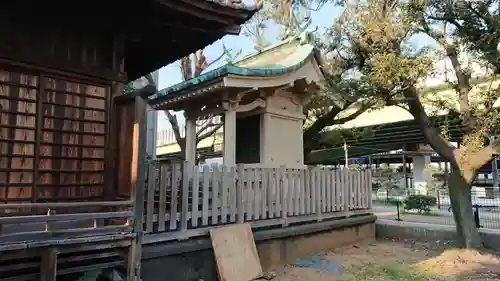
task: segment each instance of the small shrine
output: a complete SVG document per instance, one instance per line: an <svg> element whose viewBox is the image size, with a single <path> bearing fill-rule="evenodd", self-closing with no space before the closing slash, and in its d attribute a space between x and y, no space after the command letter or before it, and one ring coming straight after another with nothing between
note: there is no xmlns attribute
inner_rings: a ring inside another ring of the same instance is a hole
<svg viewBox="0 0 500 281"><path fill-rule="evenodd" d="M218 115L222 115L224 137L223 162L226 167L241 163L250 164L258 164L262 167L276 167L284 165L288 167L304 168L302 131L305 118L303 107L309 100L318 82L325 79L321 68L321 57L311 42L311 33L304 33L300 36L295 37L243 58L233 63L217 68L190 80L168 87L149 97L149 102L155 110L184 110L186 121L186 160L193 163L196 159L196 120Z"/></svg>

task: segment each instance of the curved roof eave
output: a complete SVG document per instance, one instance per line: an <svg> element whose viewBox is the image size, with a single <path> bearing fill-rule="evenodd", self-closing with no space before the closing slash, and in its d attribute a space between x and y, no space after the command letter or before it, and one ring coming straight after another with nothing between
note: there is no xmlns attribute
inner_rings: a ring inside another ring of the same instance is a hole
<svg viewBox="0 0 500 281"><path fill-rule="evenodd" d="M317 60L321 69L322 60L317 50L311 44L305 44L298 47L300 49L293 55L292 64L288 65L270 65L267 67L242 67L230 64L217 68L201 75L164 89L150 96L149 99L150 103L155 104L160 103L164 97L175 95L190 88L228 75L232 75L252 77L273 77L278 76L298 70L303 66L313 57Z"/></svg>

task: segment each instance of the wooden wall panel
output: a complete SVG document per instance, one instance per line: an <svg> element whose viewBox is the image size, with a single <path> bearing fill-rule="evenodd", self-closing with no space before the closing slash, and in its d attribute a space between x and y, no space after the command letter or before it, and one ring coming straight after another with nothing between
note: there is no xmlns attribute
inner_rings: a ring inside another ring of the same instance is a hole
<svg viewBox="0 0 500 281"><path fill-rule="evenodd" d="M7 71L0 67L0 202L67 200L101 198L104 192L104 161L106 138L109 87L96 85L82 81L70 81L42 73L26 74L20 71Z"/></svg>

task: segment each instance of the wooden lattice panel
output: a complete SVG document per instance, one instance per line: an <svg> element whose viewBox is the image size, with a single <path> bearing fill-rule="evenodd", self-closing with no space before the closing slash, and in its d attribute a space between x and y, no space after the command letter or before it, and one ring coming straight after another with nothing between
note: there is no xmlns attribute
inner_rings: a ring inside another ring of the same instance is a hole
<svg viewBox="0 0 500 281"><path fill-rule="evenodd" d="M39 90L39 77L22 73L0 70L0 188L0 199L9 199L14 201L26 199L30 199L32 195L32 191L34 172L37 101Z"/></svg>
<svg viewBox="0 0 500 281"><path fill-rule="evenodd" d="M0 70L0 201L7 202L23 201L35 199L46 201L98 197L102 196L104 187L104 157L106 130L107 88L80 82L75 82L39 75L30 75L18 72Z"/></svg>

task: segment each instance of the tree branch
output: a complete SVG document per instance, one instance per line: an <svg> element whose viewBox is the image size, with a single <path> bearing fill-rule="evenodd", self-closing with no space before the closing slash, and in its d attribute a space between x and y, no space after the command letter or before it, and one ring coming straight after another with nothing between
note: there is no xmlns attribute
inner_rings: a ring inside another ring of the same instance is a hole
<svg viewBox="0 0 500 281"><path fill-rule="evenodd" d="M224 124L214 124L214 125L210 130L206 131L202 134L198 136L197 135L196 143L197 143L202 140L211 136L217 132L223 125Z"/></svg>

